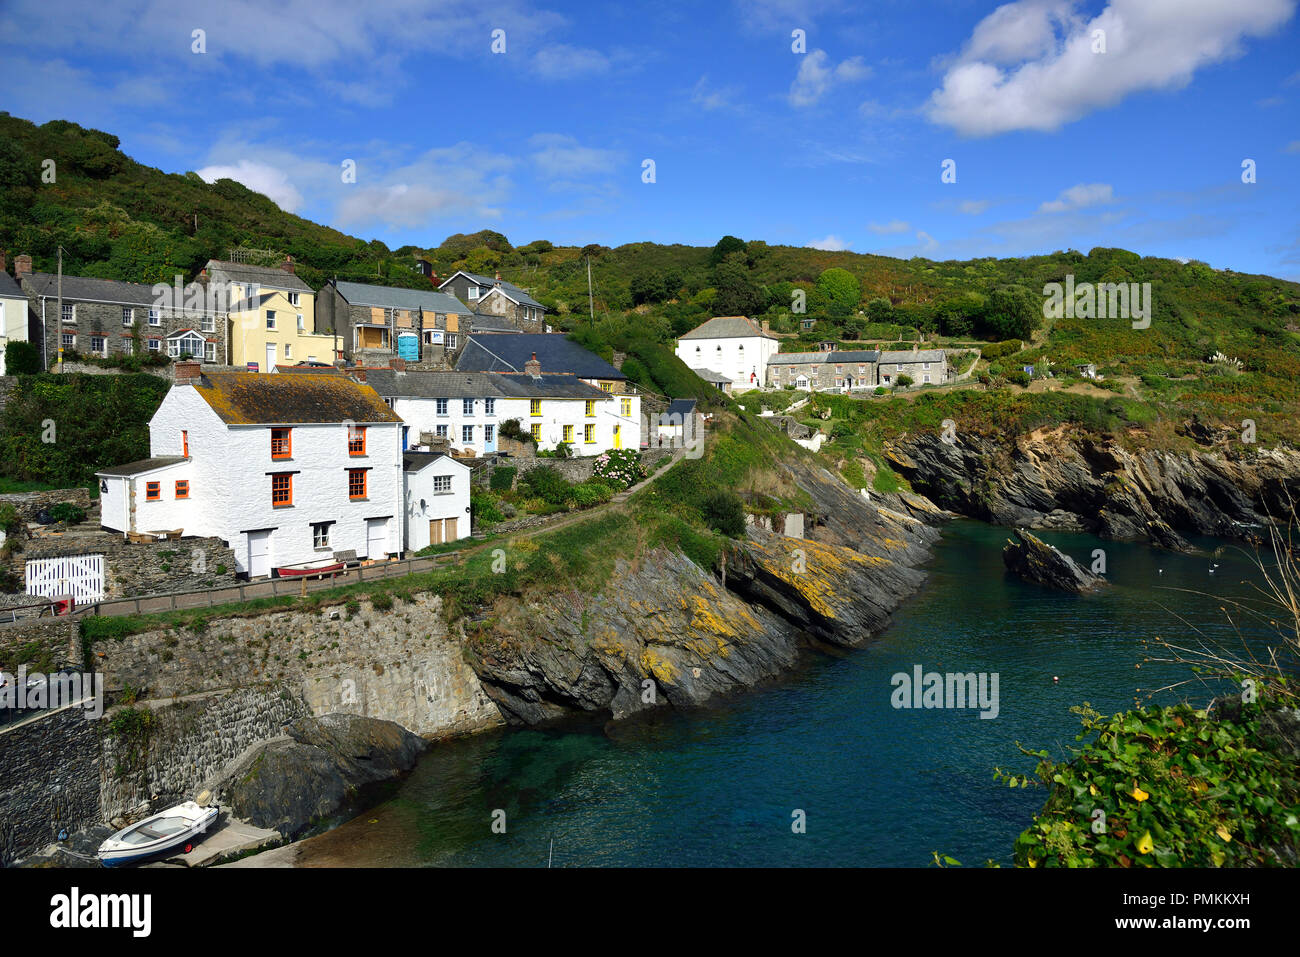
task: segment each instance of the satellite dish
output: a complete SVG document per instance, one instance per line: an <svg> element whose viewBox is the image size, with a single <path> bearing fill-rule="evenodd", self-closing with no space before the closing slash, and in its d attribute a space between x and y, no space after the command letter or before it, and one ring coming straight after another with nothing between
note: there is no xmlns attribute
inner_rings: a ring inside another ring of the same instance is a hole
<svg viewBox="0 0 1300 957"><path fill-rule="evenodd" d="M210 790L204 788L196 797L195 802L199 805L205 807L209 805L211 801L212 795Z"/></svg>

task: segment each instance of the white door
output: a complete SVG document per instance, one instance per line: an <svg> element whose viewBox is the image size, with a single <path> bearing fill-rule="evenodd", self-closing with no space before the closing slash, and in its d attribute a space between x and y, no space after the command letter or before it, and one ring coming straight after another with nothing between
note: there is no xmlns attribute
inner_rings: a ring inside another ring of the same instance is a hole
<svg viewBox="0 0 1300 957"><path fill-rule="evenodd" d="M367 557L373 560L379 560L387 557L388 519L368 519L367 524Z"/></svg>
<svg viewBox="0 0 1300 957"><path fill-rule="evenodd" d="M276 345L273 343L267 343L265 346L265 367L263 371L268 373L274 370L276 363Z"/></svg>
<svg viewBox="0 0 1300 957"><path fill-rule="evenodd" d="M271 566L270 543L271 531L259 531L247 533L247 559L250 578L266 576L270 574Z"/></svg>

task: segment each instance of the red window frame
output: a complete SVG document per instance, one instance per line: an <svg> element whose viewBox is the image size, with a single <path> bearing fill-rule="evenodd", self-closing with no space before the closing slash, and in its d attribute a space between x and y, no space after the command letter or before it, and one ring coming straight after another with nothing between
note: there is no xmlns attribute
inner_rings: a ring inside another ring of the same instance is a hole
<svg viewBox="0 0 1300 957"><path fill-rule="evenodd" d="M287 507L293 505L293 490L292 473L272 473L271 478L271 494L273 507Z"/></svg>
<svg viewBox="0 0 1300 957"><path fill-rule="evenodd" d="M348 450L350 456L362 456L366 455L366 426L348 426Z"/></svg>
<svg viewBox="0 0 1300 957"><path fill-rule="evenodd" d="M288 459L292 457L292 440L290 428L271 428L271 459Z"/></svg>
<svg viewBox="0 0 1300 957"><path fill-rule="evenodd" d="M175 480L175 499L189 499L189 480Z"/></svg>
<svg viewBox="0 0 1300 957"><path fill-rule="evenodd" d="M367 470L363 469L348 469L348 488L350 500L366 499L367 495Z"/></svg>
<svg viewBox="0 0 1300 957"><path fill-rule="evenodd" d="M160 481L146 482L146 501L159 501L161 498L161 485Z"/></svg>
<svg viewBox="0 0 1300 957"><path fill-rule="evenodd" d="M187 457L189 456L188 441L188 430L182 430L183 455Z"/></svg>

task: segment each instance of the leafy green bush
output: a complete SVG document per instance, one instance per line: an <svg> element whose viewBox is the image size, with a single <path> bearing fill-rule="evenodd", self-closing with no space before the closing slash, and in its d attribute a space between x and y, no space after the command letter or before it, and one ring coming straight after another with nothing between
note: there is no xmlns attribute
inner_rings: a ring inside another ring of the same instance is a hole
<svg viewBox="0 0 1300 957"><path fill-rule="evenodd" d="M489 486L492 491L497 492L509 491L513 488L514 480L517 470L514 466L496 466L489 479Z"/></svg>
<svg viewBox="0 0 1300 957"><path fill-rule="evenodd" d="M475 489L471 489L471 519L473 526L477 528L482 526L494 524L503 520L505 516L499 506L499 502L494 495Z"/></svg>
<svg viewBox="0 0 1300 957"><path fill-rule="evenodd" d="M574 486L572 490L574 504L580 508L587 508L610 501L614 493L608 484L600 481L589 481Z"/></svg>
<svg viewBox="0 0 1300 957"><path fill-rule="evenodd" d="M707 494L701 503L701 513L708 527L734 538L743 536L745 531L745 515L742 500L733 492L726 489L717 489Z"/></svg>
<svg viewBox="0 0 1300 957"><path fill-rule="evenodd" d="M9 503L0 503L0 530L7 536L14 536L23 530L24 524L15 507Z"/></svg>
<svg viewBox="0 0 1300 957"><path fill-rule="evenodd" d="M1023 349L1024 345L1020 339L1010 339L988 345L983 347L981 351L984 359L991 362L995 360L1013 355Z"/></svg>
<svg viewBox="0 0 1300 957"><path fill-rule="evenodd" d="M533 496L550 505L563 506L572 500L572 486L555 468L548 466L539 466L526 473L520 480L520 486L527 486L527 491Z"/></svg>
<svg viewBox="0 0 1300 957"><path fill-rule="evenodd" d="M39 347L33 343L22 340L9 342L5 350L5 375L29 375L38 373L42 371Z"/></svg>
<svg viewBox="0 0 1300 957"><path fill-rule="evenodd" d="M54 503L48 510L49 515L53 521L70 525L78 524L84 521L86 517L86 511L75 504L67 502Z"/></svg>
<svg viewBox="0 0 1300 957"><path fill-rule="evenodd" d="M1016 370L1006 374L1006 379L1012 383L1026 388L1030 383L1030 376L1022 370Z"/></svg>

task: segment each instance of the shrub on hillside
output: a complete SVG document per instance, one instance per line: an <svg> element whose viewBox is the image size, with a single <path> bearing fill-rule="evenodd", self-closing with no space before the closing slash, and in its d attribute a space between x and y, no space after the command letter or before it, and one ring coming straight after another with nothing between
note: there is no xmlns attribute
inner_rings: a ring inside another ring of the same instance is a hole
<svg viewBox="0 0 1300 957"><path fill-rule="evenodd" d="M489 479L489 488L495 492L511 491L517 470L514 466L499 466L494 469Z"/></svg>
<svg viewBox="0 0 1300 957"><path fill-rule="evenodd" d="M565 506L572 500L572 486L557 470L549 466L541 466L531 470L521 478L520 485L525 486L528 494L554 506Z"/></svg>
<svg viewBox="0 0 1300 957"><path fill-rule="evenodd" d="M629 449L607 451L597 458L593 472L593 476L621 490L630 487L645 477L646 472L639 459L639 453Z"/></svg>
<svg viewBox="0 0 1300 957"><path fill-rule="evenodd" d="M35 344L24 341L9 342L5 350L5 375L28 375L42 372L40 353L39 349Z"/></svg>
<svg viewBox="0 0 1300 957"><path fill-rule="evenodd" d="M701 503L701 513L704 520L709 527L733 538L744 536L745 529L745 516L743 504L738 496L730 490L721 489L710 492Z"/></svg>

